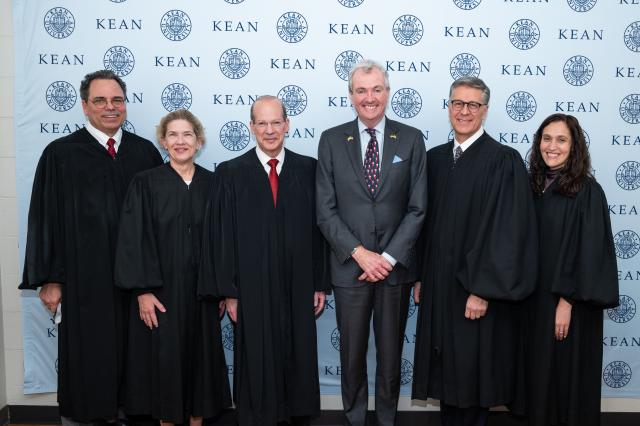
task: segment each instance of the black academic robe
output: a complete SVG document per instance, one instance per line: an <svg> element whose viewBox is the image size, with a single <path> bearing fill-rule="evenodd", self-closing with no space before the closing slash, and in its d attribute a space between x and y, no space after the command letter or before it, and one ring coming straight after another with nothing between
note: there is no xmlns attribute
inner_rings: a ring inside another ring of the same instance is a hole
<svg viewBox="0 0 640 426"><path fill-rule="evenodd" d="M603 323L603 309L618 306L617 266L607 202L603 191L598 183L589 178L575 197L568 197L556 192L556 181L541 195L535 198L539 235L539 281L535 292L527 301L527 392L527 401L529 424L543 426L563 424L570 426L596 426L600 424L601 379ZM567 337L561 341L555 340L555 312L560 295L572 303L571 318Z"/></svg>
<svg viewBox="0 0 640 426"><path fill-rule="evenodd" d="M126 189L134 174L162 163L161 156L150 142L124 130L116 159L112 159L105 148L83 128L72 134L52 142L45 149L39 161L34 178L28 221L25 261L21 289L34 289L46 283L57 282L62 284L62 321L58 329L58 399L61 415L81 422L117 418L118 392L121 381L129 298L127 294L113 286L113 266L120 211Z"/></svg>
<svg viewBox="0 0 640 426"><path fill-rule="evenodd" d="M435 398L457 407L488 407L508 403L516 391L519 321L520 302L535 289L537 245L534 207L524 163L517 151L500 144L485 133L468 148L453 167L452 155L453 141L434 148L427 152L428 210L424 229L425 255L414 364L413 399ZM467 298L471 293L489 301L486 316L477 320L466 319L464 315Z"/></svg>
<svg viewBox="0 0 640 426"><path fill-rule="evenodd" d="M117 287L133 291L130 313L127 359L124 382L124 410L129 414L150 414L154 418L175 423L189 423L189 416L213 417L231 404L227 368L222 347L217 300L200 300L197 296L197 277L201 251L202 225L208 195L211 189L213 173L197 165L191 184L187 186L181 176L168 164L137 174L132 181L123 204L116 256L115 278ZM136 295L152 292L166 309L165 314L156 310L159 326L151 331L140 318Z"/></svg>
<svg viewBox="0 0 640 426"><path fill-rule="evenodd" d="M329 288L327 262L328 249L316 225L315 208L315 174L316 160L287 150L280 175L276 208L274 204L267 174L253 149L241 156L219 165L214 177L214 193L208 219L209 230L204 231L210 242L204 257L214 261L215 277L200 281L202 294L238 298L238 316L234 338L234 392L239 424L244 425L274 425L279 421L287 421L293 416L313 416L319 414L320 407L315 319L313 309L314 292Z"/></svg>

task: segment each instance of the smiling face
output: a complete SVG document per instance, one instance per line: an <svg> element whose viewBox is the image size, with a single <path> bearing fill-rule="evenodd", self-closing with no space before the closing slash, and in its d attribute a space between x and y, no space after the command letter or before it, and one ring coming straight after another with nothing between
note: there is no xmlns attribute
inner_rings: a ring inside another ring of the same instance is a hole
<svg viewBox="0 0 640 426"><path fill-rule="evenodd" d="M188 121L184 119L176 119L168 123L164 137L160 139L161 145L167 150L171 165L183 165L192 163L197 152L200 148L201 144L195 132L192 124Z"/></svg>
<svg viewBox="0 0 640 426"><path fill-rule="evenodd" d="M275 158L279 154L282 149L286 132L289 130L289 119L283 117L283 108L281 102L277 99L258 99L253 106L253 119L250 123L250 127L256 138L257 143L260 149L271 158Z"/></svg>
<svg viewBox="0 0 640 426"><path fill-rule="evenodd" d="M467 105L455 112L451 102L449 102L448 112L450 121L454 131L456 140L461 143L468 139L480 129L488 111L488 105L482 105L474 114L470 111ZM459 100L465 102L475 102L480 104L484 104L483 99L483 94L482 90L466 86L457 86L450 95L450 100Z"/></svg>
<svg viewBox="0 0 640 426"><path fill-rule="evenodd" d="M572 140L570 130L564 121L556 121L549 124L543 129L540 142L540 150L541 156L544 162L550 169L555 170L562 169L566 164L570 154L572 145Z"/></svg>
<svg viewBox="0 0 640 426"><path fill-rule="evenodd" d="M109 136L113 136L121 126L126 118L126 109L125 96L123 91L119 84L114 80L108 79L95 79L90 83L88 93L88 101L82 101L82 106L84 113L91 124L96 128ZM108 101L104 106L100 107L95 104L104 100Z"/></svg>
<svg viewBox="0 0 640 426"><path fill-rule="evenodd" d="M368 73L361 69L356 71L352 77L352 89L349 96L359 118L368 128L374 128L384 117L389 97L389 88L385 87L385 81L384 76L378 69L374 68Z"/></svg>

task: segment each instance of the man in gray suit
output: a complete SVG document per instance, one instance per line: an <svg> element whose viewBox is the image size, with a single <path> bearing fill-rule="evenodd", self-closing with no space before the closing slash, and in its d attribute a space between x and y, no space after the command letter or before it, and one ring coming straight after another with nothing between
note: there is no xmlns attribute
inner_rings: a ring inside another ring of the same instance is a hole
<svg viewBox="0 0 640 426"><path fill-rule="evenodd" d="M385 114L390 92L388 74L382 66L368 59L354 66L349 77L350 100L358 115L355 120L324 131L319 142L316 180L318 225L332 248L331 271L338 327L341 335L342 397L346 425L366 425L368 395L366 355L372 313L377 354L375 397L377 425L395 425L400 382L400 362L411 286L418 278L415 250L415 243L421 229L426 209L426 154L422 134L419 130L386 118Z"/></svg>

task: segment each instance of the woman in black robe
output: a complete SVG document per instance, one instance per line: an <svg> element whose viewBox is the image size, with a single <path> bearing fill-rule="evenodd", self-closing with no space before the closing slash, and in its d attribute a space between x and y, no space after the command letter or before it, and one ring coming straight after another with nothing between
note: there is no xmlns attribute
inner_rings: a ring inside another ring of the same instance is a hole
<svg viewBox="0 0 640 426"><path fill-rule="evenodd" d="M214 173L194 164L194 157L205 141L203 128L199 120L187 110L177 110L165 116L157 127L157 135L161 145L168 153L169 163L135 176L130 186L123 206L116 258L116 285L132 291L132 297L137 296L137 303L132 303L125 374L125 412L134 415L150 415L164 424L189 423L193 426L201 425L203 419L215 416L223 409L231 405L227 369L220 339L219 306L214 300L197 297L197 277L200 255L203 217Z"/></svg>
<svg viewBox="0 0 640 426"><path fill-rule="evenodd" d="M539 233L539 281L535 292L527 301L527 398L528 420L530 425L554 425L585 426L600 424L601 372L602 358L603 309L618 305L618 287L616 259L607 204L603 190L590 173L591 168L590 159L583 132L576 118L570 115L554 114L543 121L536 133L530 159L530 177L535 199Z"/></svg>

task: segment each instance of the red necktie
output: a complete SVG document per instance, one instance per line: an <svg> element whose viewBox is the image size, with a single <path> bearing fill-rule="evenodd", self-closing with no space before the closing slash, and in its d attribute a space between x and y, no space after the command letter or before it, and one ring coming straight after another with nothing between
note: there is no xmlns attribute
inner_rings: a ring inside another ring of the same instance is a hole
<svg viewBox="0 0 640 426"><path fill-rule="evenodd" d="M113 138L109 138L107 142L107 150L110 156L111 156L114 160L116 156L116 151L114 147L115 143L115 141Z"/></svg>
<svg viewBox="0 0 640 426"><path fill-rule="evenodd" d="M276 159L270 159L268 162L269 167L270 165L269 180L273 196L274 206L276 206L277 195L278 191L278 176L277 172L276 167L279 161Z"/></svg>

